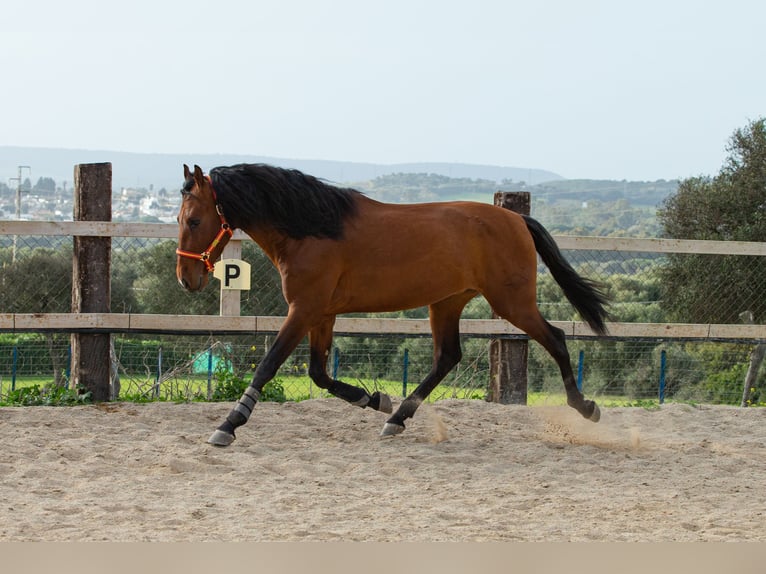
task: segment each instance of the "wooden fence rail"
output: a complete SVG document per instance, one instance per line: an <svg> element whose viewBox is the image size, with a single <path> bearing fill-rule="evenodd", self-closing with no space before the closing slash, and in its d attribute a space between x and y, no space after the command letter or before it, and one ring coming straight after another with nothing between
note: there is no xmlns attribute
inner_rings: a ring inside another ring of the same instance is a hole
<svg viewBox="0 0 766 574"><path fill-rule="evenodd" d="M641 238L627 238L554 235L554 239L562 250L582 250L661 253L693 253L698 254L752 256L766 256L766 242L750 242ZM5 221L0 221L0 235L57 236L89 236L112 237L157 238L169 239L178 237L178 226L174 224L166 224L111 222L37 221ZM240 230L236 230L232 241L253 241Z"/></svg>
<svg viewBox="0 0 766 574"><path fill-rule="evenodd" d="M43 332L47 331L90 332L207 333L233 333L276 332L283 321L282 317L242 316L146 315L138 314L90 313L0 314L0 332ZM555 239L562 250L615 251L657 253L690 253L720 255L766 256L766 243L683 240L674 239L587 237L556 235ZM177 237L177 225L115 222L0 221L0 235L122 237L172 239ZM609 323L610 335L616 338L635 338L766 341L766 325L740 325L653 323ZM426 319L338 318L335 332L350 335L384 334L414 336L431 334ZM466 335L482 337L518 337L524 334L503 320L467 320L461 321L461 331ZM579 322L552 322L572 337L587 338L594 336L586 324ZM231 239L235 242L252 241L247 235L238 230Z"/></svg>
<svg viewBox="0 0 766 574"><path fill-rule="evenodd" d="M0 313L0 332L69 332L73 338L115 333L217 334L276 333L284 321L283 317L259 316L240 316L239 291L221 291L221 316L164 315L77 312L69 313ZM600 237L559 236L554 236L561 250L611 251L646 253L688 253L718 255L766 256L766 243L703 241L667 239L639 239ZM177 225L94 221L0 221L0 235L15 236L59 236L81 238L100 238L123 237L169 239L177 237ZM609 323L610 337L618 339L670 339L719 341L766 342L766 325L677 324L671 323ZM338 318L334 329L337 335L377 335L430 336L430 326L427 319L394 319L374 318ZM525 334L501 319L466 319L460 322L463 335L493 339L526 338ZM585 322L551 322L572 338L596 338ZM236 231L227 249L240 253L242 242L252 240L240 231ZM105 393L104 384L97 383Z"/></svg>
<svg viewBox="0 0 766 574"><path fill-rule="evenodd" d="M276 333L284 320L283 316L236 316L136 314L108 313L0 313L0 332L50 332L200 334L233 334ZM639 323L612 322L608 324L610 339L680 339L684 340L766 342L766 325L718 324ZM334 331L337 336L431 336L429 319L371 318L350 318L338 317ZM523 332L502 319L464 319L460 321L461 335L483 338L510 338L527 337ZM581 339L603 339L592 332L586 323L574 321L550 321L553 325L563 330L567 337Z"/></svg>

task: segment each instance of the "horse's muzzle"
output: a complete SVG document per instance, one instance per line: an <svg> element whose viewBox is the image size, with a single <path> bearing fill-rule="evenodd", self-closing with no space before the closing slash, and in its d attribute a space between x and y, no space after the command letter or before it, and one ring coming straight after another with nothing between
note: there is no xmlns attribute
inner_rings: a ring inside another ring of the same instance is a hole
<svg viewBox="0 0 766 574"><path fill-rule="evenodd" d="M200 275L196 283L193 281L189 281L183 277L179 277L178 280L179 284L187 291L193 292L201 290L205 286L204 275Z"/></svg>

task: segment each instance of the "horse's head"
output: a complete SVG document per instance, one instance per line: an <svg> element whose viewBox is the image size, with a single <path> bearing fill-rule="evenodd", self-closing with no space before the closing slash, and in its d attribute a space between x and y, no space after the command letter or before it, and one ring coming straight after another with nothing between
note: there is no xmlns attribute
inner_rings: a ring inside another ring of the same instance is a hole
<svg viewBox="0 0 766 574"><path fill-rule="evenodd" d="M213 264L219 257L232 232L220 211L212 184L209 178L204 175L200 167L195 165L193 172L184 164L184 184L181 191L182 199L180 210L177 219L179 226L176 275L179 282L185 289L192 291L200 290L207 284L208 274L213 268Z"/></svg>

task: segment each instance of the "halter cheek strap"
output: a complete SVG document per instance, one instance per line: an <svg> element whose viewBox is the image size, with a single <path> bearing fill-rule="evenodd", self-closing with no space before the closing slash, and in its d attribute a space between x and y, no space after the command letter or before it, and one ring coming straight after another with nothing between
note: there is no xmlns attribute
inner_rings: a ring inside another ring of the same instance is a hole
<svg viewBox="0 0 766 574"><path fill-rule="evenodd" d="M213 271L215 263L211 261L211 253L219 244L225 236L228 240L233 235L233 231L227 222L224 216L216 195L210 176L206 176L211 190L216 210L219 216L221 223L221 227L217 234L206 249L202 253L198 253L181 250L180 248L176 248L176 254L180 256L202 261L205 267L208 272Z"/></svg>

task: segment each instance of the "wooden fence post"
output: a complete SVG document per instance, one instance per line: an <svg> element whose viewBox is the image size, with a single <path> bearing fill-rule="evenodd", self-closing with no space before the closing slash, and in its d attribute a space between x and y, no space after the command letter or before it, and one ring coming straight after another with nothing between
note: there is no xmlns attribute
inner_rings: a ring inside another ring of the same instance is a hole
<svg viewBox="0 0 766 574"><path fill-rule="evenodd" d="M73 263L72 313L110 313L111 241L111 237L84 237L74 236ZM71 386L91 393L92 399L99 402L108 401L110 397L110 334L72 333L71 338L72 355L71 362ZM112 169L111 163L76 165L74 169L74 221L111 221Z"/></svg>
<svg viewBox="0 0 766 574"><path fill-rule="evenodd" d="M505 404L527 404L527 379L528 341L524 339L493 339L490 343L489 353L490 371L490 382L487 397L487 401ZM526 215L530 215L531 200L529 192L497 192L494 196L494 205ZM493 319L497 317L493 312Z"/></svg>
<svg viewBox="0 0 766 574"><path fill-rule="evenodd" d="M762 343L757 343L753 349L750 356L750 362L745 377L741 402L741 407L746 407L750 406L751 391L755 386L758 372L766 356L766 344ZM754 324L754 315L750 310L742 312L739 316L743 323L750 325Z"/></svg>

